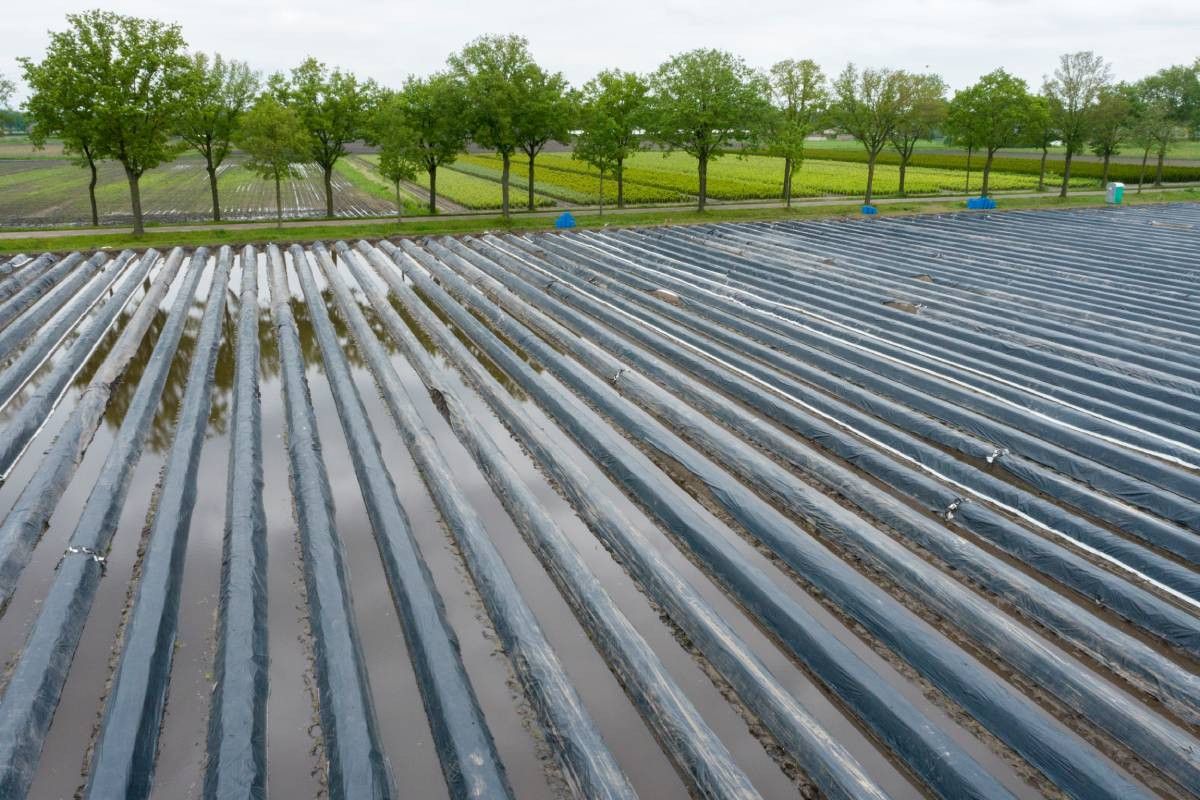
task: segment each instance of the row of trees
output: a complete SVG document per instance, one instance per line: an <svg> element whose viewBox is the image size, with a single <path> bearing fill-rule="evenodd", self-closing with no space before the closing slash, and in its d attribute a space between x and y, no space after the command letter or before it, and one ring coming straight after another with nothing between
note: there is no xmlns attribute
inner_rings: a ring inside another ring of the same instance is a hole
<svg viewBox="0 0 1200 800"><path fill-rule="evenodd" d="M1065 55L1038 94L1005 70L996 70L947 100L947 84L937 75L848 66L831 81L812 60L784 60L765 73L720 50L697 50L674 56L648 76L616 70L602 72L579 89L537 64L521 36L483 36L449 57L446 70L427 77L411 77L394 91L309 59L293 70L261 79L244 63L188 53L179 26L98 11L68 16L67 30L53 34L44 59L20 61L32 95L26 105L35 143L55 135L89 172L93 223L98 223L95 200L98 160L111 159L123 165L129 184L136 231L142 231L139 180L144 172L191 146L203 157L210 180L214 219L220 220L218 173L234 146L248 153L248 167L275 181L278 202L281 182L300 163L316 163L323 172L327 215L332 216L334 167L353 141L363 139L380 147L380 173L395 185L397 205L402 208L401 185L423 171L428 177L430 213L436 211L438 170L474 144L500 155L503 213L510 211L510 177L514 158L525 163L528 209L534 208L535 160L549 141L574 142L574 154L617 182L617 205L624 205L624 164L631 154L648 145L685 152L697 158L700 209L706 205L708 165L728 152L753 150L779 156L783 162L783 197L790 205L792 180L804 161L806 140L818 131L833 129L849 133L866 148L868 172L865 201L870 203L878 155L890 146L898 154L901 194L909 161L919 141L944 133L961 145L984 154L983 193L998 149L1018 145L1042 147L1042 176L1051 143L1061 140L1066 149L1061 192L1066 195L1072 157L1089 147L1108 163L1121 142L1135 141L1146 159L1157 148L1160 166L1172 139L1200 127L1200 64L1169 68L1134 84L1114 84L1104 60L1089 52Z"/></svg>

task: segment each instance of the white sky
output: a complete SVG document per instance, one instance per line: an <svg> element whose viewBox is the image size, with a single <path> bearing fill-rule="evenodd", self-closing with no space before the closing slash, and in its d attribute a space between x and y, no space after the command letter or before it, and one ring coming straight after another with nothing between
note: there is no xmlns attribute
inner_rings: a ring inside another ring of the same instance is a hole
<svg viewBox="0 0 1200 800"><path fill-rule="evenodd" d="M1200 3L1195 0L1007 0L911 0L805 3L794 0L592 0L508 4L461 0L214 0L194 1L108 0L105 9L179 22L190 47L244 60L265 73L295 65L307 54L395 87L410 73L426 73L444 67L446 55L481 33L517 33L528 37L536 60L578 84L609 66L649 72L670 54L697 47L717 47L741 54L752 66L765 67L784 57L814 58L832 75L851 60L866 65L937 71L956 89L1000 65L1038 86L1061 52L1092 48L1109 60L1118 79L1135 79L1168 64L1190 62L1200 55ZM15 56L40 56L47 41L46 30L62 28L65 14L97 5L43 0L0 12L0 74L19 78Z"/></svg>

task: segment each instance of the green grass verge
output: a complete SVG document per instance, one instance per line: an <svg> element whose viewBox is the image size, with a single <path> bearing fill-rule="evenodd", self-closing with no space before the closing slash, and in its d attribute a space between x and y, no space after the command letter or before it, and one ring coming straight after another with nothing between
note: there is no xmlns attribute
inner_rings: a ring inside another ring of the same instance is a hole
<svg viewBox="0 0 1200 800"><path fill-rule="evenodd" d="M420 218L400 223L375 221L343 225L315 224L284 228L259 228L215 227L197 231L151 231L137 238L126 232L91 236L25 238L0 240L0 254L129 248L231 245L388 237L478 233L497 230L535 231L553 229L554 215L517 215L506 221L501 217L445 218ZM713 207L704 212L681 209L638 210L624 213L609 212L603 217L593 213L575 215L579 227L590 228L811 218L858 217L860 205L855 203L831 205L799 204L788 210L780 207L754 208L733 208ZM1076 195L1064 199L1054 196L1002 198L1000 210L1103 207L1102 195ZM912 201L879 204L878 212L884 216L932 214L963 210L963 201ZM1200 202L1200 189L1188 188L1125 194L1128 206L1172 202Z"/></svg>

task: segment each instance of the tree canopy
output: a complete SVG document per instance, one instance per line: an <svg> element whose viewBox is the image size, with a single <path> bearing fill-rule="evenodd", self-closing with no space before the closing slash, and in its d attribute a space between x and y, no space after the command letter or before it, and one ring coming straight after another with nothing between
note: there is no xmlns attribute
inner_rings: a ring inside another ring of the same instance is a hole
<svg viewBox="0 0 1200 800"><path fill-rule="evenodd" d="M769 121L770 107L768 102L769 86L765 77L748 66L740 57L716 49L699 49L676 55L661 65L649 78L650 94L647 128L652 138L671 150L681 150L697 158L699 177L698 205L702 211L706 205L708 163L736 147L756 143L762 139Z"/></svg>
<svg viewBox="0 0 1200 800"><path fill-rule="evenodd" d="M1044 92L1048 99L1053 122L1066 150L1060 196L1066 197L1069 185L1072 157L1081 152L1088 139L1093 116L1093 107L1097 102L1101 91L1111 80L1111 71L1105 60L1090 50L1062 55L1055 73L1045 81Z"/></svg>
<svg viewBox="0 0 1200 800"><path fill-rule="evenodd" d="M792 179L803 163L806 141L823 120L828 109L829 99L826 76L814 60L807 59L801 60L787 59L772 65L769 75L770 89L775 109L769 126L767 152L784 160L783 194L785 203L790 207L792 195Z"/></svg>
<svg viewBox="0 0 1200 800"><path fill-rule="evenodd" d="M53 34L46 58L39 64L23 61L36 97L42 80L52 92L46 103L58 106L58 112L50 112L47 121L60 130L86 119L74 132L86 137L95 157L113 158L122 164L129 183L135 235L144 232L139 182L145 171L174 157L179 150L171 138L184 107L191 71L180 26L97 10L67 15L68 30ZM56 78L45 74L54 69L61 72ZM73 109L63 101L75 103ZM82 145L81 138L72 143Z"/></svg>
<svg viewBox="0 0 1200 800"><path fill-rule="evenodd" d="M535 64L531 64L520 75L518 106L515 110L515 125L518 142L528 161L528 195L527 210L534 210L534 164L536 157L549 141L555 140L564 142L568 140L576 111L576 106L567 81L561 73L550 73Z"/></svg>
<svg viewBox="0 0 1200 800"><path fill-rule="evenodd" d="M212 213L214 221L220 221L220 205L218 188L217 171L231 150L233 138L241 116L251 104L259 88L258 76L243 62L223 59L218 53L211 60L205 53L196 53L191 56L192 69L178 129L180 137L204 157L212 198Z"/></svg>
<svg viewBox="0 0 1200 800"><path fill-rule="evenodd" d="M602 178L606 172L614 172L617 183L617 206L624 207L623 162L640 148L643 129L646 123L648 84L643 77L635 73L613 70L602 72L585 84L579 96L579 134L575 142L574 155L600 169Z"/></svg>
<svg viewBox="0 0 1200 800"><path fill-rule="evenodd" d="M345 145L366 136L372 102L377 92L375 84L369 81L361 82L353 74L336 69L331 70L315 58L306 59L287 76L277 72L269 80L269 91L282 103L294 110L307 134L306 158L322 168L327 217L332 217L334 212L332 177L336 163L347 151Z"/></svg>
<svg viewBox="0 0 1200 800"><path fill-rule="evenodd" d="M868 175L864 203L869 205L872 198L874 171L878 155L895 131L906 109L906 96L903 84L904 74L896 70L867 68L860 71L851 62L833 83L834 98L833 117L838 127L854 136L865 147L868 157Z"/></svg>
<svg viewBox="0 0 1200 800"><path fill-rule="evenodd" d="M466 112L472 138L478 145L497 151L502 159L502 208L505 216L509 216L509 175L512 154L522 145L522 129L519 115L527 76L536 66L529 51L526 38L514 35L504 36L487 35L477 38L447 60L452 73L463 83L467 98Z"/></svg>
<svg viewBox="0 0 1200 800"><path fill-rule="evenodd" d="M948 129L956 136L985 151L986 157L982 180L981 194L987 196L990 173L994 156L999 149L1017 144L1026 136L1034 115L1033 100L1025 81L1010 74L1001 68L982 76L975 84L956 92L950 103L947 118Z"/></svg>
<svg viewBox="0 0 1200 800"><path fill-rule="evenodd" d="M427 173L429 180L428 211L432 214L437 212L437 168L454 162L465 147L470 128L463 111L466 106L466 93L462 83L449 73L437 73L426 78L410 77L399 92L389 93L379 105L372 126L372 140L395 157L397 166L403 162L414 164Z"/></svg>
<svg viewBox="0 0 1200 800"><path fill-rule="evenodd" d="M245 166L260 176L274 180L278 222L282 224L282 206L281 189L282 179L295 174L295 165L308 157L311 145L309 135L298 113L280 102L274 95L267 94L260 97L250 109L243 115L234 142L249 156Z"/></svg>
<svg viewBox="0 0 1200 800"><path fill-rule="evenodd" d="M918 142L923 139L929 139L945 120L947 111L947 104L945 100L946 85L942 78L935 74L924 74L903 72L898 75L901 98L901 111L888 138L900 157L899 184L899 194L905 195L905 181L907 165Z"/></svg>

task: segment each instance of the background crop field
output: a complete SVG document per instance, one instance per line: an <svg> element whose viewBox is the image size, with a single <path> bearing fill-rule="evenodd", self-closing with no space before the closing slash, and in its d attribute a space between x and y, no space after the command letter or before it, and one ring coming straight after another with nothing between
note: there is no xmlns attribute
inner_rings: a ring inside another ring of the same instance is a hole
<svg viewBox="0 0 1200 800"><path fill-rule="evenodd" d="M0 160L0 225L23 226L90 223L90 213L87 194L88 171L63 160ZM142 203L148 222L202 221L210 218L211 198L206 172L199 156L187 155L144 174L141 184ZM224 163L219 174L223 218L230 220L266 219L275 216L274 185L243 168L235 157ZM282 189L285 217L319 217L325 215L321 171L314 165L299 165L300 176L286 181ZM109 161L100 166L97 196L101 224L128 223L131 219L128 184L120 166ZM353 186L342 174L334 175L335 215L341 217L365 217L394 213L394 205Z"/></svg>
<svg viewBox="0 0 1200 800"><path fill-rule="evenodd" d="M501 187L497 176L496 180L467 173L457 169L458 162L451 166L439 168L437 175L437 195L467 210L493 210L502 208ZM429 182L427 173L419 171L412 183L415 188L423 189L425 193L420 195L421 203L427 203ZM524 182L518 186L514 181L510 187L510 203L516 208L524 204ZM541 208L555 205L555 199L537 194L534 203ZM373 154L361 155L361 161L373 166L378 164L378 156ZM377 172L373 176L381 181Z"/></svg>
<svg viewBox="0 0 1200 800"><path fill-rule="evenodd" d="M1040 154L1007 152L994 158L993 169L1013 174L1021 174L1036 177L1040 168ZM917 151L913 154L910 164L914 166L961 170L966 168L966 153ZM1075 159L1072 163L1072 177L1081 179L1084 185L1096 186L1104 170L1100 161ZM1139 154L1136 164L1126 160L1111 162L1108 179L1132 183L1137 183L1141 170ZM1200 167L1184 164L1165 164L1164 169L1164 180L1168 182L1200 182ZM853 163L865 163L866 155L862 146L854 148L836 148L820 151L820 158ZM1047 163L1047 175L1061 172L1061 157L1052 157ZM896 152L884 150L879 157L880 162L894 164L899 161ZM1147 166L1146 181L1154 179L1155 159L1152 155ZM982 165L983 157L977 153L972 157L972 169L977 171ZM1127 150L1125 154L1132 154L1134 150Z"/></svg>
<svg viewBox="0 0 1200 800"><path fill-rule="evenodd" d="M709 198L728 201L778 198L782 195L783 163L781 159L756 155L742 156L728 155L710 163L708 179ZM664 191L676 199L694 197L698 190L696 159L683 153L640 152L626 161L626 199L632 203L653 201L633 199L646 189ZM797 197L853 196L864 192L867 172L865 164L809 158L793 180L793 195ZM914 195L965 192L967 188L965 171L951 169L909 167L906 178L906 191ZM596 171L584 162L573 159L569 153L546 153L539 157L539 167L534 177L540 190L544 181L553 181L558 172L573 172L598 179ZM996 190L1034 190L1037 185L1036 176L992 172L991 187ZM895 194L898 190L898 166L877 165L874 190L880 194ZM470 156L472 163L499 164L498 156ZM976 169L972 172L970 188L978 190L981 175ZM1079 186L1091 185L1092 181L1081 179L1072 183Z"/></svg>

